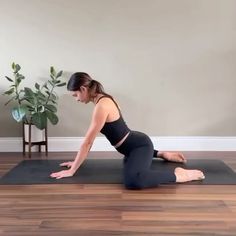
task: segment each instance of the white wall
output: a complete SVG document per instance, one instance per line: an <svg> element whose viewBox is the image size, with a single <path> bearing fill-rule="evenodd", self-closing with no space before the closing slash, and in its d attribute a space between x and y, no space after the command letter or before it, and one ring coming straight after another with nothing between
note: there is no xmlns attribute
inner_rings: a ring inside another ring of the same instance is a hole
<svg viewBox="0 0 236 236"><path fill-rule="evenodd" d="M25 85L32 86L35 81L43 81L48 75L48 69L52 65L65 71L65 81L74 71L86 71L96 79L102 82L107 91L114 95L122 108L124 117L131 128L144 131L153 136L235 136L236 130L236 101L235 97L236 79L236 0L136 0L29 0L0 0L0 93L7 89L8 83L3 77L11 74L10 64L14 61L22 66L22 73L26 75ZM49 132L50 136L62 137L83 136L86 130L90 120L92 105L86 106L76 103L63 88L60 92L59 113L60 123L55 127L50 127ZM21 135L21 127L12 120L9 111L9 107L2 106L7 98L0 95L0 137L17 137Z"/></svg>

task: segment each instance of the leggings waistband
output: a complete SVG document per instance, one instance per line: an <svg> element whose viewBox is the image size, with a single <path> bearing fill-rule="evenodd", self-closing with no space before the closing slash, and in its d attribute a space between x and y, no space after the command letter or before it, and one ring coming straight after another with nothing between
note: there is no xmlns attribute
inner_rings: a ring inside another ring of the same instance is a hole
<svg viewBox="0 0 236 236"><path fill-rule="evenodd" d="M132 149L142 146L148 145L152 145L153 146L151 139L144 133L137 131L130 131L129 135L127 137L123 143L118 147L115 149L119 152L124 155L128 155Z"/></svg>

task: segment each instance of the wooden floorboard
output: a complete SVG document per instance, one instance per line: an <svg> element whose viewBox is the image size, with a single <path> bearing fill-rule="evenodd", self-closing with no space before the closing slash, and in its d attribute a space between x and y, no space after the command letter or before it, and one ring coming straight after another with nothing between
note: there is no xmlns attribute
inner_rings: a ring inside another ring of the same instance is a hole
<svg viewBox="0 0 236 236"><path fill-rule="evenodd" d="M51 184L49 185L0 185L0 235L20 235L24 236L45 235L85 235L192 235L202 235L206 236L213 235L236 235L236 185L185 185L177 184L161 186L157 188L141 190L126 190L121 184ZM196 158L221 159L233 169L236 170L236 152L185 152L187 159ZM21 153L0 153L0 177L27 157L22 157ZM73 159L76 153L49 153L48 158L43 154L33 153L32 159ZM122 158L119 154L111 152L94 152L89 154L89 158Z"/></svg>

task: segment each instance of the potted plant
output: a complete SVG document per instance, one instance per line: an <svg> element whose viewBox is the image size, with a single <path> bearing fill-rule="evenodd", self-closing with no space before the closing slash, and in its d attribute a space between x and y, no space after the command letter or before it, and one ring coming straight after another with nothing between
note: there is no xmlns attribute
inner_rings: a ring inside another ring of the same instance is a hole
<svg viewBox="0 0 236 236"><path fill-rule="evenodd" d="M67 85L65 82L61 82L60 78L64 72L62 71L57 72L52 65L50 68L50 78L46 82L41 85L35 82L34 88L24 87L22 90L20 87L21 83L25 78L20 72L21 68L19 64L12 63L13 74L12 78L5 76L5 77L10 83L9 89L3 93L11 97L9 101L4 105L8 105L9 103L14 101L16 105L12 107L11 113L14 119L18 122L23 122L25 127L30 126L36 126L39 130L43 130L47 127L47 123L49 120L51 124L55 125L58 123L57 110L57 103L58 97L55 92L55 88ZM30 132L25 131L25 135Z"/></svg>

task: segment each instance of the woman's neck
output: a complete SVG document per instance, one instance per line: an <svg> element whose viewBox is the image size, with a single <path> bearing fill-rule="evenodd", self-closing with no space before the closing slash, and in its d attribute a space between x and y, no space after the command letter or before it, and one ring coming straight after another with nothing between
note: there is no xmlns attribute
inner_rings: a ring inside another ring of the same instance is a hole
<svg viewBox="0 0 236 236"><path fill-rule="evenodd" d="M95 94L97 95L92 98L92 102L96 105L96 104L100 97L101 97L105 95L98 93L100 94Z"/></svg>

